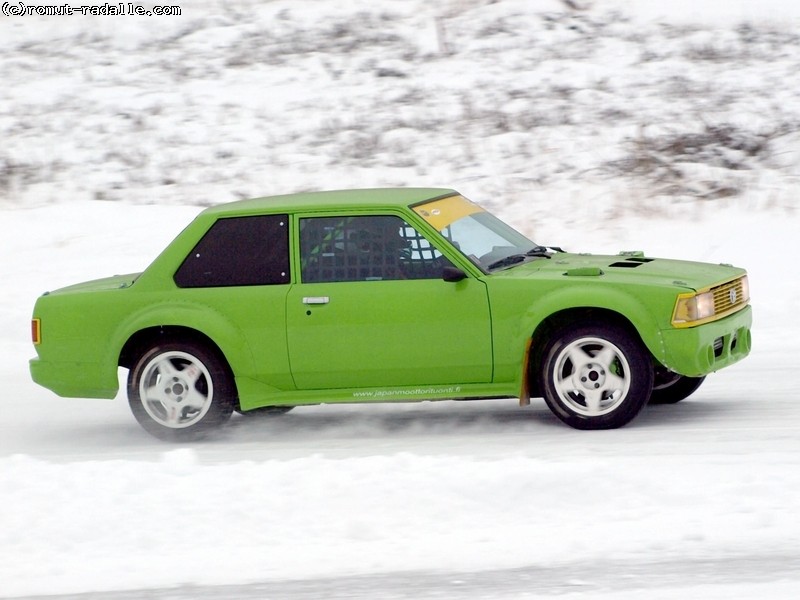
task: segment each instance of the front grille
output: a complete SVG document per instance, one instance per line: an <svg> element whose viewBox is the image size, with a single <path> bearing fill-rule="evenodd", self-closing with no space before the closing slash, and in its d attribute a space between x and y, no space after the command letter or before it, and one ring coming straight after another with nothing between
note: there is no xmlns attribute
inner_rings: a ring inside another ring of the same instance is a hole
<svg viewBox="0 0 800 600"><path fill-rule="evenodd" d="M749 299L745 297L743 282L743 277L735 280L728 282L711 289L714 300L715 314L718 315L730 312L736 308L745 305Z"/></svg>

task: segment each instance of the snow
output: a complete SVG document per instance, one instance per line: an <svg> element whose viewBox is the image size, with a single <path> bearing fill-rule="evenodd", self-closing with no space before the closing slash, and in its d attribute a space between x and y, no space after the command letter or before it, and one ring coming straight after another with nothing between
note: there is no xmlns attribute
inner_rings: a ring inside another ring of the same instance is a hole
<svg viewBox="0 0 800 600"><path fill-rule="evenodd" d="M129 589L134 597L232 597L671 598L794 598L800 596L800 448L797 395L790 360L800 328L792 317L800 292L794 261L800 254L798 187L797 4L786 1L744 2L627 3L620 0L575 1L587 10L569 12L557 1L447 2L281 2L187 3L180 19L115 21L114 34L90 17L29 20L0 17L0 76L14 84L0 89L0 218L0 383L0 598L92 592L105 599ZM578 433L560 424L540 401L522 410L512 401L306 407L279 418L236 418L215 440L178 447L150 439L131 417L123 394L114 401L61 399L29 381L29 313L38 294L73 282L143 269L204 205L241 197L305 189L397 184L454 186L544 244L597 253L641 249L652 255L737 264L749 268L755 314L753 354L742 363L711 376L694 397L675 406L649 407L626 429ZM688 136L714 130L718 141L690 148ZM443 54L436 21L444 26L448 52Z"/></svg>

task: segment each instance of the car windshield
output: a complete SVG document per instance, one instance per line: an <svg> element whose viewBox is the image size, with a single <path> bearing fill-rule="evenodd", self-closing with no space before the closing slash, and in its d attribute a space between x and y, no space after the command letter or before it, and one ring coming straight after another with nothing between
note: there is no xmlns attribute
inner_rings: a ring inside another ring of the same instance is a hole
<svg viewBox="0 0 800 600"><path fill-rule="evenodd" d="M455 195L412 207L415 211L434 227L460 251L485 272L506 268L519 264L540 255L535 251L543 250L535 243L490 213L460 195Z"/></svg>

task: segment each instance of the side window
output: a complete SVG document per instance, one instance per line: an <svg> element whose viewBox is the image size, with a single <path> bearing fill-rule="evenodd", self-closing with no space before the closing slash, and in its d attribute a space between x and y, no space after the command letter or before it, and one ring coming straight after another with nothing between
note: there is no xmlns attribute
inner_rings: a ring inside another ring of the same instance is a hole
<svg viewBox="0 0 800 600"><path fill-rule="evenodd" d="M443 267L453 264L429 243L415 228L396 216L383 215L378 216L323 217L303 218L300 223L301 278L303 283L382 280L425 279L441 278Z"/></svg>
<svg viewBox="0 0 800 600"><path fill-rule="evenodd" d="M185 259L174 276L175 283L182 288L265 285L284 284L289 282L289 244L287 215L264 215L260 216L224 218L214 224Z"/></svg>

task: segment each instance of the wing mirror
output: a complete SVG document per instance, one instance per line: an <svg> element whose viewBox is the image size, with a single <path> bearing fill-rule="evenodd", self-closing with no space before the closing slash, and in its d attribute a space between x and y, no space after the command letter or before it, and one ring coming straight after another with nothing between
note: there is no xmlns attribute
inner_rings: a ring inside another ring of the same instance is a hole
<svg viewBox="0 0 800 600"><path fill-rule="evenodd" d="M445 266L443 269L442 276L443 280L447 282L457 282L462 280L467 277L466 273L462 270L456 267L452 266Z"/></svg>

